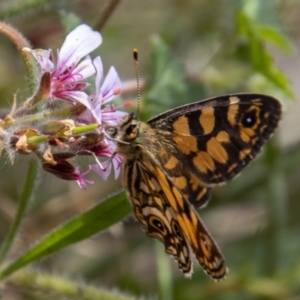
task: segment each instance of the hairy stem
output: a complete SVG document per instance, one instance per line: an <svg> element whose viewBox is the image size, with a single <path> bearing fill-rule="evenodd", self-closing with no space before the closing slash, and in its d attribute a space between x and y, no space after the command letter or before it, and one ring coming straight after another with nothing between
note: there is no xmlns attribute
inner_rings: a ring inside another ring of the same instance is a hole
<svg viewBox="0 0 300 300"><path fill-rule="evenodd" d="M28 40L17 30L11 26L5 23L1 22L0 23L0 32L1 32L7 36L15 45L21 56L25 64L26 70L28 74L29 81L31 85L30 87L33 92L34 88L33 84L34 80L34 71L33 73L34 67L30 59L30 54L21 50L25 47L31 48L31 46Z"/></svg>
<svg viewBox="0 0 300 300"><path fill-rule="evenodd" d="M39 293L42 299L44 295L55 295L59 299L65 299L96 300L100 299L119 300L133 300L137 298L131 296L122 294L119 292L106 290L80 282L73 281L68 279L51 275L36 272L29 269L22 269L9 278L5 283L6 288L20 289L29 292Z"/></svg>

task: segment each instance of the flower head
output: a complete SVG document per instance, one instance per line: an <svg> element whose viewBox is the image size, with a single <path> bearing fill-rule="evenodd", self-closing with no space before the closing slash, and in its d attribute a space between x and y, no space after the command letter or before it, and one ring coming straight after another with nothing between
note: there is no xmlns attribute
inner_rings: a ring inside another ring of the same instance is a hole
<svg viewBox="0 0 300 300"><path fill-rule="evenodd" d="M119 110L113 105L107 105L111 101L121 93L121 81L114 67L111 67L105 79L103 81L103 65L100 57L96 57L93 62L96 70L95 85L95 90L89 97L90 104L78 118L88 123L93 122L99 123L97 124L110 123L117 124L121 118L123 118L127 113ZM92 169L100 176L105 179L108 177L113 166L115 178L119 177L122 160L122 157L114 153L114 148L111 141L106 140L106 147L103 147L103 143L99 144L101 147L95 147L93 150L96 156L103 157L107 157L108 161L101 163L102 167L98 164L91 165ZM114 157L111 160L110 157Z"/></svg>
<svg viewBox="0 0 300 300"><path fill-rule="evenodd" d="M79 102L86 106L89 106L88 95L84 91L88 84L87 84L86 79L95 73L95 69L92 63L91 58L86 56L91 52L97 48L102 42L102 38L99 32L94 31L87 25L84 24L79 26L69 33L64 42L60 50L57 51L57 60L54 64L52 50L45 50L41 49L33 50L26 48L25 51L30 51L40 65L41 73L41 77L48 72L51 74L50 81L51 81L50 85L49 98L53 100L57 99L66 101L72 104Z"/></svg>
<svg viewBox="0 0 300 300"><path fill-rule="evenodd" d="M102 43L101 35L86 25L80 25L68 34L55 59L51 49L45 50L41 49L35 50L26 48L25 51L31 52L39 64L41 73L39 85L33 96L27 100L21 109L16 111L12 118L26 115L29 124L11 130L14 139L9 139L3 144L12 146L15 152L20 154L35 153L41 158L44 170L62 179L76 181L81 188L85 188L92 183L84 177L92 170L106 180L113 168L116 179L120 175L122 157L115 153L113 141L107 139L103 130L105 124L116 125L127 114L110 102L121 93L122 83L114 67L110 68L106 77L104 78L101 58L97 57L93 60L87 55ZM75 165L69 160L80 155L88 155L94 157L95 163L88 166L85 172ZM95 75L94 91L90 93L87 92L88 83L87 78ZM42 111L38 117L34 114L42 107L46 107L46 111ZM43 101L49 105L34 107L39 101ZM52 105L59 101L63 101L65 105ZM32 113L32 123L30 117ZM100 162L99 158L103 158Z"/></svg>

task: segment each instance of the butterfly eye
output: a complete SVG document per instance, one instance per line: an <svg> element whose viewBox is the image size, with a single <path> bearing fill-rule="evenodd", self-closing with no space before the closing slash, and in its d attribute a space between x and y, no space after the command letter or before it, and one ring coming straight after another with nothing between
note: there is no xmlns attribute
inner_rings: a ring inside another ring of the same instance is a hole
<svg viewBox="0 0 300 300"><path fill-rule="evenodd" d="M245 128L246 127L252 127L256 122L256 116L255 111L254 112L253 110L248 112L243 116L242 123Z"/></svg>
<svg viewBox="0 0 300 300"><path fill-rule="evenodd" d="M136 125L132 124L131 125L131 126L126 129L126 134L129 135L131 134L136 127Z"/></svg>
<svg viewBox="0 0 300 300"><path fill-rule="evenodd" d="M106 126L105 131L109 136L113 138L114 137L117 135L117 128L115 127L107 127Z"/></svg>

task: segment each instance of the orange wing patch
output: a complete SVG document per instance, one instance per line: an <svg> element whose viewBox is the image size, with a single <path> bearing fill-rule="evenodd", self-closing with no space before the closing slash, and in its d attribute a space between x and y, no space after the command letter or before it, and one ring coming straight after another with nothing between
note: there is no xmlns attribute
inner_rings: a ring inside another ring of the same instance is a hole
<svg viewBox="0 0 300 300"><path fill-rule="evenodd" d="M207 147L207 151L212 158L216 161L223 164L226 164L228 160L228 155L226 150L225 149L217 139L218 138L213 137L207 142L206 147Z"/></svg>
<svg viewBox="0 0 300 300"><path fill-rule="evenodd" d="M201 113L199 119L200 126L201 126L204 132L204 134L210 134L213 130L215 126L215 122L214 109L213 107L209 107L201 110Z"/></svg>
<svg viewBox="0 0 300 300"><path fill-rule="evenodd" d="M211 155L204 151L199 151L195 157L193 159L193 164L195 165L196 169L203 173L205 173L209 170L214 171L216 167L215 166L214 160L212 159Z"/></svg>
<svg viewBox="0 0 300 300"><path fill-rule="evenodd" d="M198 150L197 142L197 138L193 136L189 135L175 134L173 136L173 141L175 142L178 149L180 151L184 154L188 155L189 154L192 152L197 152Z"/></svg>

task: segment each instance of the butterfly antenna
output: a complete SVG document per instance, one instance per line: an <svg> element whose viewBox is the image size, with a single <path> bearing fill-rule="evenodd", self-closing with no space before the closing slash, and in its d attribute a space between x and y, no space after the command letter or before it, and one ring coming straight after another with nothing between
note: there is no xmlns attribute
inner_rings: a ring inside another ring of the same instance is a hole
<svg viewBox="0 0 300 300"><path fill-rule="evenodd" d="M139 115L140 101L140 94L141 96L140 89L139 72L138 52L138 51L135 47L133 50L133 55L135 67L135 71L137 84L137 96L138 100L137 105L136 119L139 119Z"/></svg>

